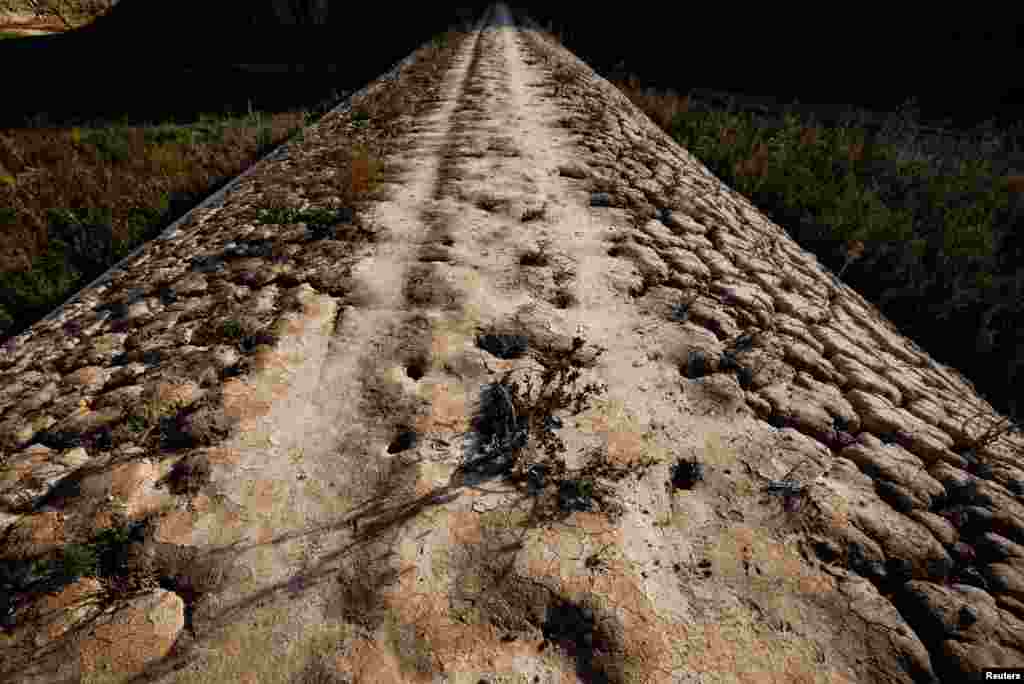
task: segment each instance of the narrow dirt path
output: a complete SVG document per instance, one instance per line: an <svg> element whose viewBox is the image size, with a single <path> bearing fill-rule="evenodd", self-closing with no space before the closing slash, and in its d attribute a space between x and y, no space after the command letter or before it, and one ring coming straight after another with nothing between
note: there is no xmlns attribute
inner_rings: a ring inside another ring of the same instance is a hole
<svg viewBox="0 0 1024 684"><path fill-rule="evenodd" d="M149 544L180 565L139 624L176 623L173 594L185 603L172 658L133 680L171 682L543 682L548 684L763 682L946 682L958 675L932 618L969 611L958 635L965 672L986 657L1008 665L1024 651L1017 633L1024 511L1005 444L976 449L997 469L973 480L997 514L973 511L974 528L950 521L961 483L979 471L963 419L983 405L963 379L935 363L649 121L576 58L519 24L500 3L461 42L429 108L407 122L407 141L388 162L400 170L359 219L376 238L366 243L331 243L345 255L292 292L282 338L259 354L258 372L222 387L225 411L241 420L229 439L201 451L211 470L208 486L158 517ZM138 626L115 633L96 628L78 650L78 667L99 682L113 633L123 645L156 637ZM589 386L588 402L553 399L545 416L517 394L532 377L528 395L540 403L542 379L568 372L576 387ZM959 544L968 537L987 550L993 598L969 582L980 574ZM169 465L131 469L131 495L157 497L155 483ZM268 293L249 300L258 315L272 308ZM230 198L215 217L234 219ZM202 292L193 273L181 289ZM512 453L533 465L519 472ZM527 449L507 449L526 434Z"/></svg>
<svg viewBox="0 0 1024 684"><path fill-rule="evenodd" d="M590 206L590 193L563 172L577 162L578 150L558 121L564 112L547 94L543 71L501 7L496 16L467 43L444 79L443 100L433 114L417 123L416 144L397 161L406 169L389 200L375 204L368 218L379 240L353 268L347 305L323 304L320 332L307 328L290 343L302 348L302 364L290 363L287 396L279 379L266 391L279 393L269 412L224 448L234 468L219 471L221 506L193 530L191 544L250 545L233 562L252 576L206 598L192 625L200 639L215 623L246 624L246 639L256 637L242 607L289 586L292 590L272 600L271 651L236 655L259 672L283 648L361 607L364 639L351 641L344 668L359 681L412 681L437 669L466 682L504 672L523 681L594 681L619 669L650 681L689 681L687 671L702 662L706 677L736 668L815 676L821 635L842 636L820 609L810 613L793 585L802 578L781 563L760 585L700 588L678 581L673 565L696 563L708 543L737 558L756 544L796 565L795 551L764 533L765 508L746 497L729 497L730 482L676 504L653 474L623 487L624 513L615 525L596 512L580 512L577 521L521 533L515 525L529 509L521 493L490 478L459 478L456 468L476 445L464 442L476 396L495 370L514 367L476 348L476 331L503 329L525 335L534 346L563 345L576 334L606 353L591 371L609 390L594 409L560 429L569 468L582 468L585 454L597 449L622 466L642 457L662 458L704 449L710 434L756 443L771 429L750 413L678 420L685 402L669 364L652 361L654 345L636 332L653 320L634 303L635 267L608 254L616 230L625 227L626 213ZM618 627L599 637L619 653L620 662L581 663L568 652L537 652L543 637L526 616L564 608L584 604ZM784 583L794 604L777 608L793 632L781 635L759 625L759 604L774 600ZM231 649L217 647L213 660L190 665L206 682L232 675ZM719 496L746 525L733 527L717 518ZM802 569L814 594L829 587L829 577ZM547 267L523 266L520 257L544 249ZM607 548L603 571L589 569L586 559ZM675 526L659 529L649 509L666 512ZM689 348L700 340L675 331L671 344ZM495 551L503 538L517 539L518 553ZM500 565L513 579L489 592ZM528 637L509 643L501 624ZM341 593L335 575L353 584ZM400 444L407 429L417 442Z"/></svg>

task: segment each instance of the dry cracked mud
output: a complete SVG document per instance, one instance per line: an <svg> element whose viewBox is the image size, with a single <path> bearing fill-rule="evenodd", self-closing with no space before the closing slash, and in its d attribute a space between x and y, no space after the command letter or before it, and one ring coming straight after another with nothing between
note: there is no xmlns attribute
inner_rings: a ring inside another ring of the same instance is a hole
<svg viewBox="0 0 1024 684"><path fill-rule="evenodd" d="M988 666L1024 666L1024 489L1019 436L978 439L999 416L957 372L936 363L743 198L726 187L585 64L500 4L430 62L425 47L352 99L367 108L400 98L406 108L382 130L348 105L329 114L299 142L255 166L221 201L197 211L0 352L0 529L4 575L0 577L0 679L6 682L755 682L959 682ZM326 221L315 218L331 197L331 160L354 138L387 151L386 181L373 198ZM587 402L555 402L544 416L514 398L529 379L559 374L590 388ZM92 575L46 573L88 540L105 540Z"/></svg>

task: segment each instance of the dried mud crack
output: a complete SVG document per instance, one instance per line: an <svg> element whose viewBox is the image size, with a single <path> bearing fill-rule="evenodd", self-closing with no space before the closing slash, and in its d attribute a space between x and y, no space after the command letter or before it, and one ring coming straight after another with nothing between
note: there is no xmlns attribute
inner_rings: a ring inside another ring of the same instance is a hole
<svg viewBox="0 0 1024 684"><path fill-rule="evenodd" d="M728 189L586 65L499 3L471 29L420 50L308 131L303 142L263 163L217 206L194 213L187 223L0 353L0 676L4 681L261 682L960 682L992 666L1024 666L1024 444L959 374L935 363L740 196ZM379 181L371 198L349 204L332 202L342 168ZM349 164L353 144L380 153L385 169Z"/></svg>

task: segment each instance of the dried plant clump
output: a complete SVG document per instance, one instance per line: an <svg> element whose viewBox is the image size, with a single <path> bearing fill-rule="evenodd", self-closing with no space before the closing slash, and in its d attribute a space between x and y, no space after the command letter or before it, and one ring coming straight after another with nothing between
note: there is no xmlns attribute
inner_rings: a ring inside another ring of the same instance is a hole
<svg viewBox="0 0 1024 684"><path fill-rule="evenodd" d="M483 389L479 411L473 423L477 438L477 453L460 467L460 472L488 476L504 476L536 495L545 494L544 502L534 511L539 519L598 508L608 515L617 515L623 509L613 501L614 491L601 480L618 480L633 472L637 464L626 467L611 465L600 450L590 455L586 466L570 473L562 455L567 450L564 442L557 434L563 423L556 413L565 409L576 415L589 408L589 400L608 387L594 382L574 391L582 369L593 362L581 354L585 341L577 335L569 348L537 350L531 355L544 367L539 379L515 380L512 376L523 368L514 368L506 371L499 381ZM525 350L522 338L503 345L495 344L492 336L480 340L501 355L519 357ZM507 347L516 347L514 354L504 354ZM598 348L595 357L603 353L604 348Z"/></svg>
<svg viewBox="0 0 1024 684"><path fill-rule="evenodd" d="M175 463L167 477L168 489L176 495L195 495L211 482L212 468L208 457L200 452L192 452Z"/></svg>
<svg viewBox="0 0 1024 684"><path fill-rule="evenodd" d="M696 484L704 479L704 465L696 460L688 461L684 459L679 459L672 469L671 476L671 484L673 488L688 490L693 488Z"/></svg>

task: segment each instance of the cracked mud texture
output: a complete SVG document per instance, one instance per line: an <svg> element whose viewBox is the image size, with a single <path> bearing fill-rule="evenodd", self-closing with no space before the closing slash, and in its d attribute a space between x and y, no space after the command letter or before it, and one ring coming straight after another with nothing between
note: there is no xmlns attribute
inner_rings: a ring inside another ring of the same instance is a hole
<svg viewBox="0 0 1024 684"><path fill-rule="evenodd" d="M395 72L356 95L369 121L343 106L306 131L305 139L256 167L219 205L193 212L185 223L0 351L0 655L3 681L318 682L959 682L988 666L1024 666L1024 481L1018 436L972 444L999 416L957 372L936 363L743 198L725 186L586 65L500 5L442 52L417 51ZM602 383L607 391L585 411L549 417L544 429L560 434L572 469L595 463L635 475L559 489L560 520L531 525L538 501L498 476L459 469L482 448L473 417L484 388L511 369L543 370L534 352L573 348L583 338L581 381ZM389 163L382 190L358 207L331 207L334 162L354 141L376 148ZM63 550L119 525L128 530L100 565L125 569L58 581L30 563L69 557ZM304 220L264 223L262 211L280 205L296 211L335 210L334 220ZM596 506L598 490L617 505Z"/></svg>

